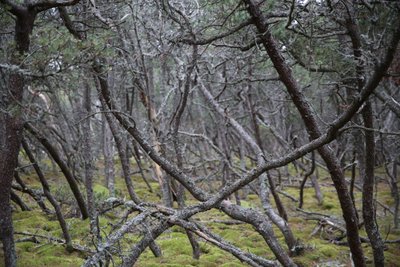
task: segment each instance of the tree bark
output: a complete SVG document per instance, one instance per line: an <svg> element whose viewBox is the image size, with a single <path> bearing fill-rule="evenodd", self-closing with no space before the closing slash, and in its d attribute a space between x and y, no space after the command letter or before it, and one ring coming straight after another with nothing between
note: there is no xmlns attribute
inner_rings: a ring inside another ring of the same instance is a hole
<svg viewBox="0 0 400 267"><path fill-rule="evenodd" d="M384 244L379 232L379 228L376 222L376 210L374 204L374 191L375 179L374 175L375 161L375 146L374 133L371 131L365 131L364 163L362 167L363 181L363 192L362 196L363 210L363 217L366 231L372 246L375 266L384 266ZM373 129L373 117L372 108L370 103L368 100L362 111L362 115L365 127Z"/></svg>
<svg viewBox="0 0 400 267"><path fill-rule="evenodd" d="M87 203L87 208L89 216L90 222L90 231L92 235L98 238L100 237L100 235L97 223L97 219L96 204L94 199L93 184L93 169L92 148L91 125L90 121L91 105L91 89L87 81L85 81L84 84L83 111L82 109L83 120L82 123L83 153L84 173L84 179L86 191Z"/></svg>
<svg viewBox="0 0 400 267"><path fill-rule="evenodd" d="M23 75L18 73L13 73L9 75L8 86L1 88L0 95L0 184L0 238L3 244L4 256L4 262L7 267L13 267L17 265L17 260L13 236L13 228L10 202L11 186L15 168L17 167L18 157L22 135L22 121L23 107L21 106L25 82ZM25 7L17 10L11 9L16 16L15 29L15 40L16 48L11 57L11 63L15 65L22 65L23 54L29 51L30 37L33 27L33 23L36 16L36 12L30 12Z"/></svg>
<svg viewBox="0 0 400 267"><path fill-rule="evenodd" d="M312 158L311 167L306 173L301 183L300 187L299 204L299 208L301 209L303 205L303 199L304 191L304 187L307 181L308 177L310 177L314 171L315 169L315 153L313 150L312 154Z"/></svg>
<svg viewBox="0 0 400 267"><path fill-rule="evenodd" d="M23 201L13 190L11 190L11 194L10 196L12 201L20 207L22 211L29 211L31 210Z"/></svg>
<svg viewBox="0 0 400 267"><path fill-rule="evenodd" d="M110 197L115 195L115 171L113 158L114 152L112 138L112 133L106 119L105 115L103 115L102 118L103 146L103 150L102 148L104 160L104 171L106 186L108 188Z"/></svg>
<svg viewBox="0 0 400 267"><path fill-rule="evenodd" d="M27 187L20 177L17 171L14 172L14 177L16 181L20 186L21 188L16 189L18 190L29 195L36 201L38 205L44 213L49 214L51 211L48 209L43 201L41 194L39 194L35 192L31 189Z"/></svg>

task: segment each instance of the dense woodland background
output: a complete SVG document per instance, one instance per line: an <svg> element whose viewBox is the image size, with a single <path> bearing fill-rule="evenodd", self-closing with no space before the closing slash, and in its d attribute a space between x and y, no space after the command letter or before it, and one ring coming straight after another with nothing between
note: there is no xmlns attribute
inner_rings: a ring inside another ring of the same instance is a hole
<svg viewBox="0 0 400 267"><path fill-rule="evenodd" d="M243 266L398 266L400 260L399 199L398 168L400 160L400 5L398 1L343 0L291 1L174 0L118 1L89 0L0 0L0 238L2 242L1 266Z"/></svg>

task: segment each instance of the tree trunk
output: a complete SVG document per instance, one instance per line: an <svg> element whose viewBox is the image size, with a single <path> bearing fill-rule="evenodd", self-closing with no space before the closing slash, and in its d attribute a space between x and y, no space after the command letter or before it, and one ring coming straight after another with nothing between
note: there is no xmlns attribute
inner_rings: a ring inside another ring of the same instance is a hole
<svg viewBox="0 0 400 267"><path fill-rule="evenodd" d="M67 251L68 251L72 252L73 250L71 236L70 238L68 227L63 215L61 209L56 200L51 193L49 184L48 184L46 179L39 166L35 159L35 158L29 147L28 143L23 139L22 140L22 145L25 151L37 174L42 185L44 193L46 197L54 208L58 220L63 233L63 234L66 244Z"/></svg>
<svg viewBox="0 0 400 267"><path fill-rule="evenodd" d="M61 158L57 150L38 130L28 123L25 123L24 127L43 145L49 154L54 160L60 168L66 179L81 211L82 219L88 218L89 216L85 202L83 197L81 193L77 182L75 178L67 165Z"/></svg>
<svg viewBox="0 0 400 267"><path fill-rule="evenodd" d="M398 181L397 174L397 164L399 164L400 163L395 160L393 160L392 175L391 179L392 189L392 194L395 201L394 206L395 204L394 217L394 225L396 229L399 229L399 211L400 201L399 190L397 185Z"/></svg>
<svg viewBox="0 0 400 267"><path fill-rule="evenodd" d="M313 150L312 155L312 165L309 171L307 171L301 183L300 187L299 204L299 208L302 208L303 204L304 187L308 178L309 177L311 176L315 169L315 153Z"/></svg>
<svg viewBox="0 0 400 267"><path fill-rule="evenodd" d="M137 195L134 190L134 186L131 179L130 174L130 166L129 159L127 156L126 147L123 141L123 135L124 133L118 130L117 122L112 114L108 112L109 110L103 96L99 93L99 98L102 104L103 111L105 111L104 114L113 137L115 141L119 157L120 158L122 171L126 186L127 186L129 196L135 204L139 204L142 202ZM149 246L153 253L155 257L159 257L163 254L160 248L154 241L149 243ZM108 84L103 84L104 87Z"/></svg>
<svg viewBox="0 0 400 267"><path fill-rule="evenodd" d="M31 210L22 200L13 190L11 190L11 194L10 196L12 201L20 207L22 211L29 211Z"/></svg>
<svg viewBox="0 0 400 267"><path fill-rule="evenodd" d="M15 181L19 184L21 188L19 189L18 190L29 195L36 201L38 205L44 213L48 214L51 212L46 206L40 194L38 194L31 189L27 187L20 177L17 171L15 171L14 174Z"/></svg>
<svg viewBox="0 0 400 267"><path fill-rule="evenodd" d="M252 16L254 23L258 30L262 34L260 37L265 48L272 62L288 92L293 102L301 115L311 139L315 139L321 136L321 132L317 123L316 117L309 104L306 100L292 74L290 67L288 66L279 49L276 41L273 37L266 21L260 10L259 6L255 4L253 0L243 0L247 5L248 13ZM355 266L364 266L366 265L362 248L358 232L358 226L357 219L353 205L348 191L343 171L338 160L329 146L327 145L319 148L318 151L325 162L331 175L331 178L334 183L345 219L349 244Z"/></svg>
<svg viewBox="0 0 400 267"><path fill-rule="evenodd" d="M375 179L374 175L375 159L375 146L374 133L371 131L365 131L365 138L364 161L362 165L363 185L363 192L362 196L363 210L363 217L366 231L372 246L375 266L384 266L384 244L379 232L378 226L376 222L376 212L374 204L374 191ZM362 111L362 115L365 127L373 130L373 116L371 104L367 101Z"/></svg>
<svg viewBox="0 0 400 267"><path fill-rule="evenodd" d="M8 86L1 88L0 95L0 185L0 238L3 244L4 256L4 262L7 267L12 267L16 266L17 261L13 235L13 228L10 202L11 186L14 174L14 170L17 166L20 144L22 136L22 120L21 115L23 112L21 104L23 99L23 94L25 82L23 75L18 73L13 73L9 75ZM12 55L11 64L22 66L23 54L29 51L30 39L30 34L33 28L33 23L37 13L24 9L19 11L16 17L15 36L16 50Z"/></svg>
<svg viewBox="0 0 400 267"><path fill-rule="evenodd" d="M106 119L105 115L103 115L102 125L103 137L103 146L104 168L104 172L106 184L107 189L108 188L110 197L115 195L115 171L113 157L114 152L112 138L112 133Z"/></svg>
<svg viewBox="0 0 400 267"><path fill-rule="evenodd" d="M84 179L86 191L87 201L87 206L90 222L90 230L92 235L99 237L99 230L97 226L97 214L95 204L93 189L93 170L92 147L91 126L90 122L91 104L91 92L89 84L85 81L84 88L83 109L82 113L83 117L82 126L83 150L84 172Z"/></svg>

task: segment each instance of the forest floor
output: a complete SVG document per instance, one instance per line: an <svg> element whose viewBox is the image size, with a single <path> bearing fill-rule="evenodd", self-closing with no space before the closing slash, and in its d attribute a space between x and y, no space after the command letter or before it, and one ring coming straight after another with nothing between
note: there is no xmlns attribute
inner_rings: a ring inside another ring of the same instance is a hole
<svg viewBox="0 0 400 267"><path fill-rule="evenodd" d="M295 235L304 249L301 255L294 257L295 262L300 266L351 266L349 248L344 245L333 244L330 240L341 235L340 231L327 225L319 229L321 217L334 222L342 223L341 213L335 190L327 176L321 175L319 180L324 197L323 203L319 204L314 196L314 189L310 187L305 189L303 212L296 209L298 203L285 196L280 194L289 215L289 223ZM69 266L80 266L87 256L82 252L67 253L63 245L51 238L62 238L62 233L55 216L44 214L26 194L17 193L33 211L22 211L14 204L13 218L19 266L27 267L44 266L64 267ZM231 255L204 241L200 240L202 254L199 260L192 259L191 248L184 230L173 226L156 240L163 252L163 257L155 258L148 249L143 253L135 266L141 267L156 266L247 266ZM196 216L195 219L208 226L211 230L242 249L270 259L275 259L261 237L249 225L237 223L219 211L214 209ZM94 248L92 238L89 234L89 222L71 216L76 212L68 203L74 202L67 184L59 173L48 171L46 173L50 184L52 192L61 202L74 243ZM391 213L381 206L393 207L393 201L387 184L383 179L379 182L376 196L379 202L378 207L378 220L382 237L386 240L396 240L400 238L400 230L393 229L393 217ZM123 212L122 208L118 208L100 217L99 221L103 235L107 236L112 227L120 218ZM135 176L133 178L137 193L144 201L160 202L159 196L155 193L150 193L141 177ZM385 259L388 266L400 266L400 243L395 244L386 244ZM260 209L260 203L257 196L253 194L249 194L246 199L241 201L242 206ZM33 172L20 175L31 188L40 189L40 184ZM141 237L131 232L121 243L121 251L125 251ZM108 190L98 182L94 188L97 201L102 201L108 198ZM126 198L127 194L122 177L116 177L116 192L118 197ZM299 194L299 189L293 186L286 186L280 190L297 199ZM363 247L365 251L368 263L372 266L372 255L370 246L364 243ZM361 191L355 190L355 197L356 205L361 217ZM156 182L150 182L154 192L158 192L159 188ZM282 244L284 243L282 235L275 228L275 232ZM361 236L367 237L363 227L360 232ZM0 251L0 267L4 265ZM326 216L311 214L309 212L328 215ZM196 202L188 198L188 204ZM99 169L99 177L103 177ZM117 266L119 261L115 256Z"/></svg>

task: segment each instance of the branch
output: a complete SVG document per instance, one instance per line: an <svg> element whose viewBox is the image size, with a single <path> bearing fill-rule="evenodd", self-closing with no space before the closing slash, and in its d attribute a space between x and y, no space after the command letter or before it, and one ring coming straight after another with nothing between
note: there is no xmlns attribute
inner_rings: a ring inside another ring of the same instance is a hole
<svg viewBox="0 0 400 267"><path fill-rule="evenodd" d="M184 38L179 41L186 44L197 45L204 45L212 43L212 42L223 38L233 34L234 33L242 29L247 26L252 24L252 20L250 19L247 20L241 23L235 27L225 32L218 35L213 36L208 38L201 39L195 40L197 39L190 39Z"/></svg>
<svg viewBox="0 0 400 267"><path fill-rule="evenodd" d="M35 1L31 1L28 5L28 8L33 8L37 10L38 12L47 10L52 8L59 7L71 6L76 4L80 2L80 0L39 0Z"/></svg>
<svg viewBox="0 0 400 267"><path fill-rule="evenodd" d="M0 3L4 5L9 8L9 11L16 16L20 16L24 14L25 11L26 13L26 8L22 6L18 5L15 3L9 0L0 0ZM8 9L6 8L5 8L6 10Z"/></svg>
<svg viewBox="0 0 400 267"><path fill-rule="evenodd" d="M397 117L400 118L400 103L397 101L391 96L387 94L383 91L375 91L374 94L378 99L388 106L391 111L396 114Z"/></svg>
<svg viewBox="0 0 400 267"><path fill-rule="evenodd" d="M11 64L4 64L0 63L0 69L4 69L14 73L18 73L22 75L27 76L34 78L44 78L57 75L59 73L57 72L50 72L41 74L39 73L35 73L27 69L21 68L20 66Z"/></svg>
<svg viewBox="0 0 400 267"><path fill-rule="evenodd" d="M33 237L37 240L36 238L41 238L49 240L49 241L58 243L62 244L66 244L65 240L60 238L34 233L24 232L20 232L16 231L18 232L14 232L14 234L19 235ZM87 247L80 245L76 244L72 244L72 246L74 250L83 252L88 253L94 253L94 251Z"/></svg>
<svg viewBox="0 0 400 267"><path fill-rule="evenodd" d="M69 16L65 7L58 7L58 12L59 10L60 17L63 21L65 26L72 35L79 40L83 40L84 39L84 35L76 29L71 20Z"/></svg>

